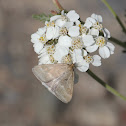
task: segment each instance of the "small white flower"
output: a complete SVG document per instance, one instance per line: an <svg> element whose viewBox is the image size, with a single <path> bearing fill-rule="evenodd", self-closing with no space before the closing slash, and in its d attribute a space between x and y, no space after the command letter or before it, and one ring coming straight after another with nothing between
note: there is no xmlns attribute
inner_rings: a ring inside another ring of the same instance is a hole
<svg viewBox="0 0 126 126"><path fill-rule="evenodd" d="M55 21L60 18L61 18L61 15L54 15L56 16L52 16L50 19L50 22Z"/></svg>
<svg viewBox="0 0 126 126"><path fill-rule="evenodd" d="M48 45L50 46L45 46L41 51L39 56L37 57L41 59L39 59L39 64L52 64L56 62L56 61L53 56L53 55L55 52L55 46L53 45ZM43 60L44 60L44 61L43 62Z"/></svg>
<svg viewBox="0 0 126 126"><path fill-rule="evenodd" d="M55 21L55 25L59 26L60 27L65 27L69 28L69 27L73 26L73 22L77 22L75 23L79 22L78 18L79 20L79 15L73 10L72 10L70 11L66 14L65 15L64 11L62 11L60 16L56 16L58 15L52 17L50 20L51 21Z"/></svg>
<svg viewBox="0 0 126 126"><path fill-rule="evenodd" d="M39 42L40 35L39 35L36 33L35 33L31 35L31 42L34 43Z"/></svg>
<svg viewBox="0 0 126 126"><path fill-rule="evenodd" d="M50 56L47 54L44 55L43 54L39 60L39 65L44 64L52 64L52 62L50 60Z"/></svg>
<svg viewBox="0 0 126 126"><path fill-rule="evenodd" d="M71 37L75 37L79 36L80 32L79 34L79 27L77 26L73 26L68 29L68 33Z"/></svg>
<svg viewBox="0 0 126 126"><path fill-rule="evenodd" d="M61 62L67 64L72 64L72 58L70 54L67 55L63 57Z"/></svg>
<svg viewBox="0 0 126 126"><path fill-rule="evenodd" d="M66 27L61 27L59 31L59 34L62 35L67 35L68 31Z"/></svg>
<svg viewBox="0 0 126 126"><path fill-rule="evenodd" d="M56 48L55 52L53 56L55 57L53 58L59 62L57 63L61 63L62 62L62 58L68 54L69 52L69 48L62 46L56 46Z"/></svg>
<svg viewBox="0 0 126 126"><path fill-rule="evenodd" d="M73 52L72 56L73 60L73 62L78 70L82 72L86 72L88 70L89 66L88 62L87 64L83 57L82 52L82 50L80 49L75 49Z"/></svg>
<svg viewBox="0 0 126 126"><path fill-rule="evenodd" d="M36 33L41 36L46 32L46 25L45 27L39 28L37 32Z"/></svg>
<svg viewBox="0 0 126 126"><path fill-rule="evenodd" d="M67 20L66 18L65 20L65 16L61 16L61 18L56 20L55 25L61 27L62 27L66 24Z"/></svg>
<svg viewBox="0 0 126 126"><path fill-rule="evenodd" d="M115 48L113 44L107 42L107 44L105 38L101 36L100 36L96 38L96 43L93 44L88 46L87 48L86 46L86 50L91 53L95 51L99 48L99 53L101 57L105 59L110 57L111 56L109 55L114 53L114 48Z"/></svg>
<svg viewBox="0 0 126 126"><path fill-rule="evenodd" d="M79 63L77 63L77 69L82 72L86 72L89 68L89 65L90 63L95 66L101 66L101 57L97 55L92 56L88 55L86 56L85 56L83 60Z"/></svg>
<svg viewBox="0 0 126 126"><path fill-rule="evenodd" d="M47 28L46 37L48 40L54 39L58 37L59 35L59 27L57 26L53 27L51 26Z"/></svg>
<svg viewBox="0 0 126 126"><path fill-rule="evenodd" d="M74 23L72 22L67 22L62 26L65 27L68 29L73 26Z"/></svg>
<svg viewBox="0 0 126 126"><path fill-rule="evenodd" d="M88 17L85 22L84 26L88 28L92 27L92 25L96 23L96 20L94 18Z"/></svg>
<svg viewBox="0 0 126 126"><path fill-rule="evenodd" d="M101 23L103 22L102 17L101 15L97 15L93 13L91 16L93 18L97 21Z"/></svg>
<svg viewBox="0 0 126 126"><path fill-rule="evenodd" d="M79 15L74 11L76 10L72 10L68 12L67 15L66 15L71 22L75 22L79 19Z"/></svg>
<svg viewBox="0 0 126 126"><path fill-rule="evenodd" d="M58 45L61 46L68 47L72 46L72 39L66 35L67 36L60 36L58 40Z"/></svg>
<svg viewBox="0 0 126 126"><path fill-rule="evenodd" d="M103 29L103 33L105 38L110 38L110 33L108 29L104 28Z"/></svg>
<svg viewBox="0 0 126 126"><path fill-rule="evenodd" d="M45 24L47 28L52 26L53 28L55 25L55 23L53 21L51 22L46 21Z"/></svg>
<svg viewBox="0 0 126 126"><path fill-rule="evenodd" d="M95 41L92 35L83 35L82 38L83 42L85 46L89 46L93 44L94 42L95 44Z"/></svg>
<svg viewBox="0 0 126 126"><path fill-rule="evenodd" d="M37 42L32 46L34 47L34 51L38 54L40 54L40 53L43 48L43 44L41 42Z"/></svg>
<svg viewBox="0 0 126 126"><path fill-rule="evenodd" d="M98 30L102 30L103 27L101 23L102 23L102 17L100 15L92 14L91 17L88 17L85 22L84 26L86 26L88 28L92 27Z"/></svg>
<svg viewBox="0 0 126 126"><path fill-rule="evenodd" d="M72 53L72 58L74 65L76 62L76 64L81 62L83 60L82 51L81 49L74 49L74 51Z"/></svg>
<svg viewBox="0 0 126 126"><path fill-rule="evenodd" d="M46 37L46 36L45 32L39 39L39 43L40 42L44 44L48 41Z"/></svg>
<svg viewBox="0 0 126 126"><path fill-rule="evenodd" d="M90 34L93 36L98 36L99 34L99 30L95 29L96 28L91 28L90 30Z"/></svg>
<svg viewBox="0 0 126 126"><path fill-rule="evenodd" d="M73 37L72 40L72 44L71 48L72 50L77 49L82 49L83 47L83 43L81 37Z"/></svg>
<svg viewBox="0 0 126 126"><path fill-rule="evenodd" d="M78 25L80 29L80 34L83 36L84 33L85 35L88 34L88 30L89 32L88 28L81 24Z"/></svg>
<svg viewBox="0 0 126 126"><path fill-rule="evenodd" d="M46 27L42 27L44 28L39 28L37 32L31 35L31 42L33 43L40 42L39 38L40 39L43 35L44 37L44 35L46 31ZM46 39L45 37L44 39Z"/></svg>

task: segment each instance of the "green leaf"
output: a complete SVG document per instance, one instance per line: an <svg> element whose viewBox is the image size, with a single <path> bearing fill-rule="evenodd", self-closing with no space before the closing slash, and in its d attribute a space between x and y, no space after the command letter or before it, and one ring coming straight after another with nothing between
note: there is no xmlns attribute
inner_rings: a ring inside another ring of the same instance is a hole
<svg viewBox="0 0 126 126"><path fill-rule="evenodd" d="M49 21L51 16L54 16L51 14L47 15L43 13L44 14L36 15L37 14L32 15L32 19L33 17L34 19L42 21L42 22Z"/></svg>

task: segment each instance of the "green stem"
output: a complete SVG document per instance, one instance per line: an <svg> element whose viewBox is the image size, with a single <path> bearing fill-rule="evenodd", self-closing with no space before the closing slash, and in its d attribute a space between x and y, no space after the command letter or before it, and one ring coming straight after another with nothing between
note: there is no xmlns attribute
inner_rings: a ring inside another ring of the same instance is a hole
<svg viewBox="0 0 126 126"><path fill-rule="evenodd" d="M116 13L109 4L106 0L102 0L102 2L106 5L109 10L113 15L116 19L122 28L123 31L126 35L126 29L122 22Z"/></svg>
<svg viewBox="0 0 126 126"><path fill-rule="evenodd" d="M117 91L107 84L97 76L90 70L88 70L87 73L98 82L110 92L116 96L117 96L126 101L126 97L125 97L119 93Z"/></svg>
<svg viewBox="0 0 126 126"><path fill-rule="evenodd" d="M113 37L112 36L109 40L113 42L126 49L126 43L119 40Z"/></svg>

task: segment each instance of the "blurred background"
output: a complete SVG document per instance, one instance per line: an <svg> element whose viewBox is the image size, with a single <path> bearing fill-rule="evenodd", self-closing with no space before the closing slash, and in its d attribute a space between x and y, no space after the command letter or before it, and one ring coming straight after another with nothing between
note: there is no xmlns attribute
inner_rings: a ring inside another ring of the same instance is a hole
<svg viewBox="0 0 126 126"><path fill-rule="evenodd" d="M31 34L37 31L38 28L44 26L42 22L32 19L32 14L39 14L44 13L49 14L50 10L54 10L56 9L51 0L0 0L0 126L126 126L126 102L114 96L105 90L105 89L86 73L77 72L79 75L79 81L74 87L74 91L73 98L71 102L67 104L62 103L58 99L45 89L32 73L32 68L38 63L37 56L33 50L32 44L30 41ZM126 41L126 37L124 33L122 33L121 28L117 22L112 15L105 6L100 0L60 0L61 4L68 10L75 9L80 16L83 21L93 13L102 15L103 19L103 25L110 30L112 36L117 38L123 41ZM121 93L126 96L126 54L122 52L122 48L116 45L115 54L106 60L102 60L103 63L101 67L96 68L91 66L91 70L93 71L100 77ZM126 0L108 0L109 3L117 13L123 22L126 25L126 20L125 16L126 12Z"/></svg>

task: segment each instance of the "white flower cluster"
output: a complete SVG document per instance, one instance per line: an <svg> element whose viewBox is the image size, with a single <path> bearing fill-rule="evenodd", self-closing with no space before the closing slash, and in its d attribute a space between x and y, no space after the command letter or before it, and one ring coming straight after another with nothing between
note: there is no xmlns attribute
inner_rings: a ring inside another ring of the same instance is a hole
<svg viewBox="0 0 126 126"><path fill-rule="evenodd" d="M76 68L82 72L86 72L89 68L89 64L91 64L95 66L100 66L101 64L101 58L105 59L110 57L110 55L114 53L114 45L109 42L108 43L108 38L110 38L110 33L107 29L103 27L102 22L102 18L100 15L92 14L90 18L89 16L84 23L80 21L80 16L73 10L72 10L67 13L66 14L63 10L60 15L56 15L51 17L49 22L45 21L45 26L41 28L39 28L37 32L31 35L31 41L33 44L34 50L39 56L39 65L42 64L54 64L59 63L74 64ZM99 55L94 55L94 53L98 50Z"/></svg>

